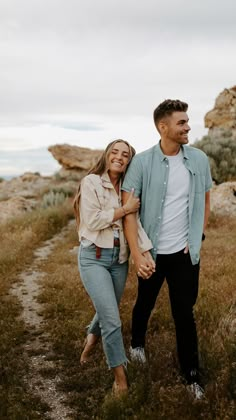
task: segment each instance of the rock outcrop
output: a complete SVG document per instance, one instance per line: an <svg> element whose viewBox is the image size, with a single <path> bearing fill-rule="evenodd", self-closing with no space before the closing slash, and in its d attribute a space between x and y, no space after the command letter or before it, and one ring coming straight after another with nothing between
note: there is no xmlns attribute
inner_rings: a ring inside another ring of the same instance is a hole
<svg viewBox="0 0 236 420"><path fill-rule="evenodd" d="M27 172L20 176L7 181L5 180L0 183L0 223L3 223L10 219L18 216L24 213L29 212L36 208L42 207L44 204L44 197L51 192L55 193L61 192L68 196L72 197L77 189L78 183L78 179L69 179L57 174L51 177L41 176L42 175Z"/></svg>
<svg viewBox="0 0 236 420"><path fill-rule="evenodd" d="M14 196L5 201L0 202L0 223L3 223L8 220L17 216L19 216L23 214L24 213L31 211L35 208L37 204L36 200L31 199L22 197L22 196Z"/></svg>
<svg viewBox="0 0 236 420"><path fill-rule="evenodd" d="M13 197L22 197L30 199L35 198L41 194L43 190L47 188L48 184L50 181L51 177L44 177L39 174L35 174L30 172L26 172L21 176L14 178L9 181L4 181L0 183L0 201L3 202Z"/></svg>
<svg viewBox="0 0 236 420"><path fill-rule="evenodd" d="M236 140L236 86L231 87L233 88L225 89L220 93L216 99L214 108L205 115L205 127L209 128L208 135L218 137L223 135L225 137L230 137Z"/></svg>
<svg viewBox="0 0 236 420"><path fill-rule="evenodd" d="M232 216L236 217L236 181L232 181L234 182L226 182L221 184L217 186L214 186L211 192L211 211L215 213L217 215L223 215Z"/></svg>
<svg viewBox="0 0 236 420"><path fill-rule="evenodd" d="M0 183L0 224L23 213L30 211L43 205L44 197L51 191L56 194L56 192L61 192L66 195L73 196L77 189L80 180L96 162L101 155L102 150L95 150L64 144L49 147L48 149L56 160L62 165L60 171L53 176L49 177L41 176L40 174L28 172L18 177L14 178L9 181L4 181Z"/></svg>
<svg viewBox="0 0 236 420"><path fill-rule="evenodd" d="M66 144L62 144L58 145L50 146L48 149L52 154L55 159L61 164L63 168L67 170L84 171L88 171L96 162L101 155L103 150L93 150L88 148L73 146Z"/></svg>

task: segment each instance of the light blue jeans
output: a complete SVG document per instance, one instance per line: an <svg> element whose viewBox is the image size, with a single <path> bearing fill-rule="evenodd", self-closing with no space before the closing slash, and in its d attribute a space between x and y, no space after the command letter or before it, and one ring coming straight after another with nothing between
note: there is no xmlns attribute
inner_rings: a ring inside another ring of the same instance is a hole
<svg viewBox="0 0 236 420"><path fill-rule="evenodd" d="M101 249L101 256L98 260L96 257L96 248L94 244L85 247L81 244L79 248L78 261L80 274L83 284L93 303L96 313L88 329L88 333L92 333L102 337L103 346L107 361L108 366L111 368L127 364L127 359L124 347L121 329L121 322L119 312L119 303L123 293L128 272L128 261L120 265L118 261L119 255L119 247Z"/></svg>

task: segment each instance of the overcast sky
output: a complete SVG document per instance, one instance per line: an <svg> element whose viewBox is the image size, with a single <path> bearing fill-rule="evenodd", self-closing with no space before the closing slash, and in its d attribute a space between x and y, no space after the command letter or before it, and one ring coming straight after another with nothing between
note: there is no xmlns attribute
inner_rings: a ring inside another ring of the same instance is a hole
<svg viewBox="0 0 236 420"><path fill-rule="evenodd" d="M15 174L27 170L49 172L55 169L54 160L46 149L50 144L67 143L94 148L102 148L110 141L116 138L126 138L139 152L151 146L159 139L152 120L153 109L166 98L181 99L188 102L191 131L190 138L191 143L208 132L204 127L204 116L214 105L215 99L222 90L236 85L236 0L225 0L219 4L214 0L199 0L195 2L184 0L172 0L166 1L148 0L0 0L0 175ZM42 149L37 158L37 151L32 159L32 149Z"/></svg>

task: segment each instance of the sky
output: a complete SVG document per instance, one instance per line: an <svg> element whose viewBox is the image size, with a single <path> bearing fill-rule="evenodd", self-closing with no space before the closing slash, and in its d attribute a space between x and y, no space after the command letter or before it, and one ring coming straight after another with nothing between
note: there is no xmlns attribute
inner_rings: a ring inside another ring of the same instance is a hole
<svg viewBox="0 0 236 420"><path fill-rule="evenodd" d="M60 167L47 149L50 145L66 143L79 146L102 149L112 140L119 138L127 139L139 152L155 144L159 138L152 119L153 109L166 98L185 100L189 104L190 144L207 133L204 123L204 115L214 107L215 99L222 90L236 85L236 0L220 2L213 0L200 0L193 2L186 0L170 0L165 2L157 0L20 0L0 0L0 176L20 175L26 171L37 171L46 176L54 172Z"/></svg>

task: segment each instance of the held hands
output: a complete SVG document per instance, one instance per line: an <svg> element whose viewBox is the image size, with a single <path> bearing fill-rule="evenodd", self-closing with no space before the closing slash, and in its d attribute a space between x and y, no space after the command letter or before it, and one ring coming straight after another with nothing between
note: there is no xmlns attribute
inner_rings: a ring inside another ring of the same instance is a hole
<svg viewBox="0 0 236 420"><path fill-rule="evenodd" d="M142 254L139 254L134 260L135 265L138 276L143 278L144 279L149 279L151 276L155 271L155 263L149 251L147 251Z"/></svg>
<svg viewBox="0 0 236 420"><path fill-rule="evenodd" d="M125 214L134 213L139 209L140 205L140 199L134 196L134 188L132 188L131 193L130 191L129 197L125 205L123 205L123 207Z"/></svg>

